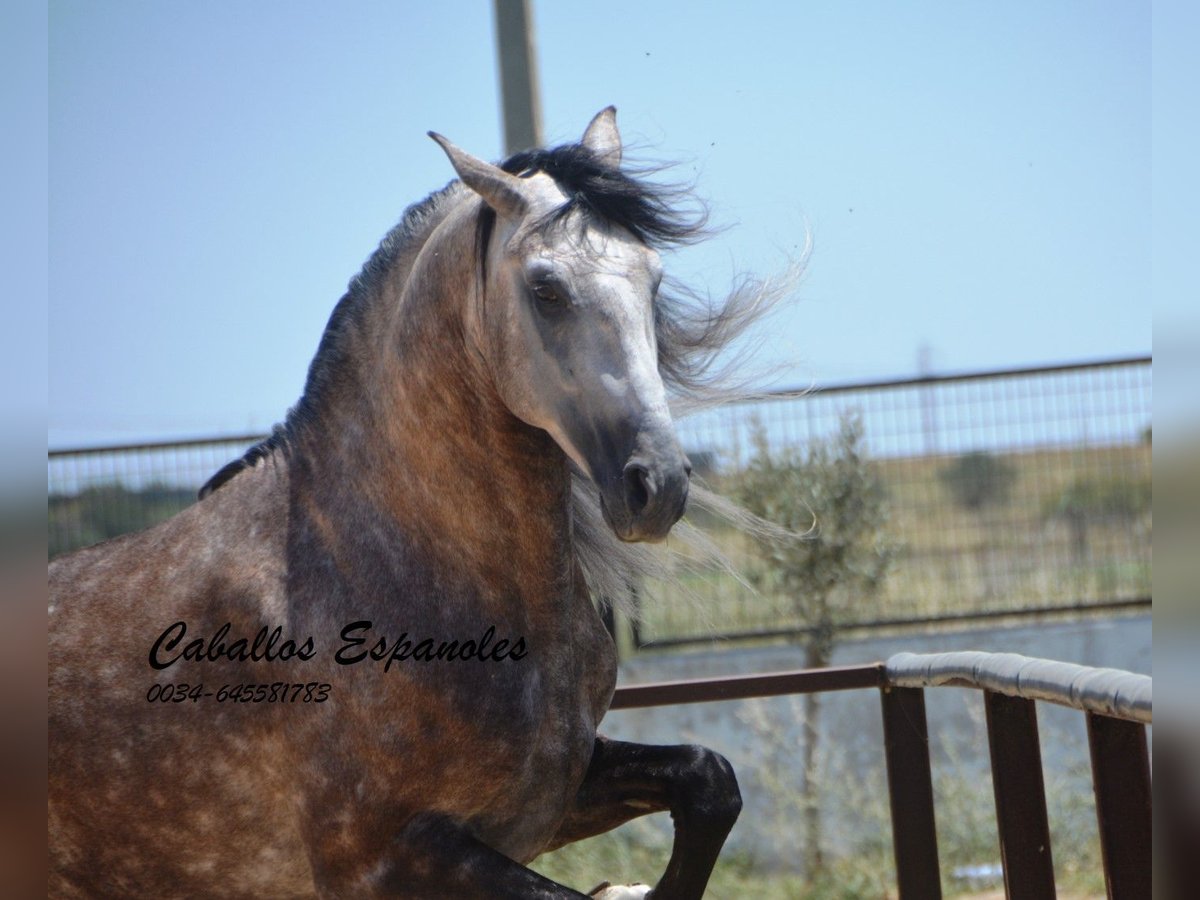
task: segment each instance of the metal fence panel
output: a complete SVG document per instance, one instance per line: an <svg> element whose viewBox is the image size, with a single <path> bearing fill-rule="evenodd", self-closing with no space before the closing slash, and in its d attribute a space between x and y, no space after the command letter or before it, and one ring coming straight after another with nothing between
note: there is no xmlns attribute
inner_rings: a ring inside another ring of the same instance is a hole
<svg viewBox="0 0 1200 900"><path fill-rule="evenodd" d="M1093 363L842 386L721 408L679 423L683 446L720 488L752 458L754 429L762 429L771 452L833 436L844 414L857 414L863 422L867 452L889 498L889 532L899 545L899 556L871 607L849 605L839 626L997 615L1059 608L1147 603L1151 592L1151 359L1135 358ZM724 637L777 633L805 626L792 597L757 592L714 569L671 585L648 586L639 633L642 642L677 642L716 631ZM971 508L951 483L959 472L968 477L1008 472L1006 487ZM718 538L744 573L756 571L756 549L735 533Z"/></svg>

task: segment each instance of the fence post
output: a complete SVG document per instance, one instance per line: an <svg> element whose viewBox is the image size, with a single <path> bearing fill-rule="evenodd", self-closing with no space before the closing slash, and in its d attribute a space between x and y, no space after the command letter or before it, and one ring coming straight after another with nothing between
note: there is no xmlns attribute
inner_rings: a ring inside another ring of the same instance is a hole
<svg viewBox="0 0 1200 900"><path fill-rule="evenodd" d="M1006 896L1010 898L1055 898L1056 894L1043 778L1035 701L988 691L984 693L991 764Z"/></svg>
<svg viewBox="0 0 1200 900"><path fill-rule="evenodd" d="M1152 892L1152 808L1150 767L1145 728L1141 724L1089 713L1087 719L1098 823L1108 897L1117 900L1150 900Z"/></svg>
<svg viewBox="0 0 1200 900"><path fill-rule="evenodd" d="M885 687L881 692L890 805L898 889L901 900L941 900L941 890L924 693L922 689Z"/></svg>

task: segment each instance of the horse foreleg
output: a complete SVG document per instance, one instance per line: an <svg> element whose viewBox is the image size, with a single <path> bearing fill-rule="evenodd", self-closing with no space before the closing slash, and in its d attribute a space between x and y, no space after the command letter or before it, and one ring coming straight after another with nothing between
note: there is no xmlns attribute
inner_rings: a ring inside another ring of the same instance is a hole
<svg viewBox="0 0 1200 900"><path fill-rule="evenodd" d="M742 801L733 769L723 756L700 746L654 746L629 743L596 737L592 759L574 805L548 850L607 831L629 820L653 812L670 811L675 825L674 843L667 868L650 895L655 900L700 900L720 851L741 810Z"/></svg>

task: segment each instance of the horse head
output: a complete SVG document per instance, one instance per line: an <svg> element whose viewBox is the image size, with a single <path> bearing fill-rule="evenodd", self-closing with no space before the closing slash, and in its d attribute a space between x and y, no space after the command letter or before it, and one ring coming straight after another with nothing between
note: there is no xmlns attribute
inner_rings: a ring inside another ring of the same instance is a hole
<svg viewBox="0 0 1200 900"><path fill-rule="evenodd" d="M515 173L473 157L435 133L430 135L443 147L463 183L481 197L493 217L484 233L482 276L467 318L468 333L503 403L518 419L548 433L571 462L597 485L604 519L623 541L662 541L685 509L691 467L678 442L659 368L655 300L663 269L657 252L638 232L636 182L620 176L621 141L611 106L593 118L575 152L554 156L560 168L574 169L568 176L535 168ZM607 216L603 207L610 201L633 210L633 216ZM599 188L590 192L577 186L584 181Z"/></svg>

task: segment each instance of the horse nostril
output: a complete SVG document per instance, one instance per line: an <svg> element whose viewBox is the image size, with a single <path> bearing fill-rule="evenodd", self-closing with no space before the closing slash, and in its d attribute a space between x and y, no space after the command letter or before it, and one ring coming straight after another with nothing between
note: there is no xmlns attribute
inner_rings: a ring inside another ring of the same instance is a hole
<svg viewBox="0 0 1200 900"><path fill-rule="evenodd" d="M693 469L692 465L689 459L685 458L684 463L684 467L685 477L690 479Z"/></svg>
<svg viewBox="0 0 1200 900"><path fill-rule="evenodd" d="M631 463L625 467L623 475L630 513L636 516L644 510L655 493L655 487L653 479L646 467L636 463Z"/></svg>

